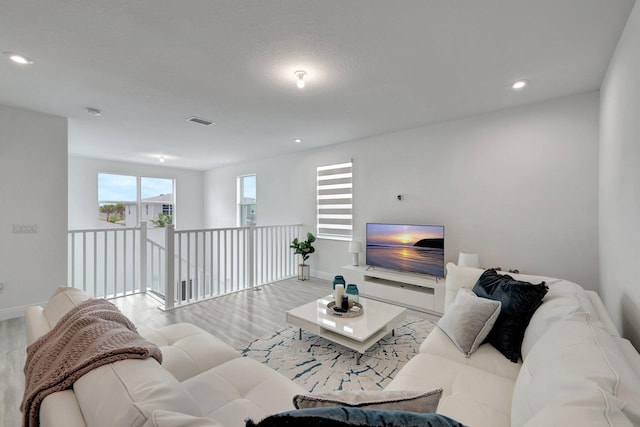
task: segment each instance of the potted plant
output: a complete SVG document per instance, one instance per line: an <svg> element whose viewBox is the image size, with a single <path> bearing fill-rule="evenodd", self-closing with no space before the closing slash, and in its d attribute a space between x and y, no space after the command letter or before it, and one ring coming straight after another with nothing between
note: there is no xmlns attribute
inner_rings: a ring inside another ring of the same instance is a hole
<svg viewBox="0 0 640 427"><path fill-rule="evenodd" d="M309 279L309 266L305 262L315 250L312 244L316 239L312 233L308 232L307 235L307 240L302 241L296 238L291 242L290 248L294 250L294 254L300 254L303 263L299 264L298 277L299 280L304 280Z"/></svg>

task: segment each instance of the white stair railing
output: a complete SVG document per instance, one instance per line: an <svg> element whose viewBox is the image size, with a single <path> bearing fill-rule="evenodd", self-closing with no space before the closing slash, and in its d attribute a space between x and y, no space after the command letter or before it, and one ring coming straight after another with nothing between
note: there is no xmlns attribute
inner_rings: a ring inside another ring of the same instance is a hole
<svg viewBox="0 0 640 427"><path fill-rule="evenodd" d="M173 233L174 257L165 252L165 262L173 261L173 281L170 276L167 268L167 292L172 287L173 298L165 297L165 308L170 309L174 307L219 296L295 276L296 272L295 254L289 248L289 244L299 233L300 225L286 225L282 226L240 227L179 231L167 226L167 249Z"/></svg>
<svg viewBox="0 0 640 427"><path fill-rule="evenodd" d="M142 236L146 236L146 224L143 223L139 228L68 230L68 249L69 253L68 274L68 285L82 289L92 296L108 298L130 294L142 291L147 287L141 285L146 282L146 269L142 267L147 258L146 251L146 245L141 244Z"/></svg>
<svg viewBox="0 0 640 427"><path fill-rule="evenodd" d="M296 257L289 248L290 242L299 235L300 225L244 227L192 230L175 230L172 224L164 229L164 235L153 240L149 238L152 232L147 230L146 222L138 228L77 230L69 231L69 285L82 289L96 297L111 297L149 291L165 299L164 309L168 309L296 276Z"/></svg>

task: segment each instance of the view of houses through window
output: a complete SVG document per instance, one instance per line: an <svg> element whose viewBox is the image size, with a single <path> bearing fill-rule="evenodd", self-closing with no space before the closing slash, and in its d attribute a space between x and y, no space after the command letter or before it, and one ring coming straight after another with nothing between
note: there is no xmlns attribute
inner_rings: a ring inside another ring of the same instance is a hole
<svg viewBox="0 0 640 427"><path fill-rule="evenodd" d="M170 179L99 173L98 178L98 219L100 228L137 227L141 221L146 221L149 227L163 227L174 222L174 180Z"/></svg>
<svg viewBox="0 0 640 427"><path fill-rule="evenodd" d="M256 174L246 175L238 177L238 226L243 227L255 225L257 220L256 215Z"/></svg>

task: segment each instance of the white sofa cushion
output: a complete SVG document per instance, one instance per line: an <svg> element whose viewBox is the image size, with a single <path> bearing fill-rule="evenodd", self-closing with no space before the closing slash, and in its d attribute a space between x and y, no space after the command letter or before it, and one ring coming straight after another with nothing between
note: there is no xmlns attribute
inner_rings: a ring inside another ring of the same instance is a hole
<svg viewBox="0 0 640 427"><path fill-rule="evenodd" d="M115 426L142 426L153 411L157 409L180 412L195 416L201 415L198 407L190 395L175 377L159 365L155 359L136 360L123 360L99 367L86 374L74 383L73 389L88 427Z"/></svg>
<svg viewBox="0 0 640 427"><path fill-rule="evenodd" d="M599 418L592 420L604 423L621 411L631 422L640 424L640 379L637 354L633 355L628 347L629 343L622 339L611 335L591 319L591 314L584 312L574 312L559 320L542 336L531 350L520 371L513 394L512 426L523 426L541 412L572 412L566 408L587 407L599 409Z"/></svg>
<svg viewBox="0 0 640 427"><path fill-rule="evenodd" d="M140 333L145 339L159 346L163 356L162 366L174 375L179 381L183 381L205 371L235 358L240 357L240 353L227 344L200 328L190 323L178 323L151 330L141 328Z"/></svg>
<svg viewBox="0 0 640 427"><path fill-rule="evenodd" d="M500 376L504 377L514 382L518 375L521 366L521 362L513 363L507 359L496 349L490 344L483 344L469 357L467 357L457 349L446 334L438 328L434 328L421 345L419 349L420 353L430 354L454 362L472 367Z"/></svg>
<svg viewBox="0 0 640 427"><path fill-rule="evenodd" d="M241 357L229 361L189 379L182 383L199 407L202 416L219 421L227 427L236 426L244 426L244 419L249 418L257 420L276 413L295 409L292 398L296 395L306 393L304 389L276 371L248 357Z"/></svg>
<svg viewBox="0 0 640 427"><path fill-rule="evenodd" d="M449 306L437 325L452 341L463 354L468 357L477 350L489 333L500 313L501 302L477 297L471 290L463 288L459 290L454 303Z"/></svg>
<svg viewBox="0 0 640 427"><path fill-rule="evenodd" d="M385 391L398 390L420 390L427 391L442 387L443 393L436 412L450 417L466 425L477 427L508 427L510 423L511 397L513 391L514 379L492 373L437 355L425 353L419 353L408 362L385 389ZM463 361L468 361L474 358L478 352L474 353L470 358L465 358L450 342L446 335L442 334L457 354L461 356ZM499 358L505 362L514 365L498 353L494 358Z"/></svg>
<svg viewBox="0 0 640 427"><path fill-rule="evenodd" d="M51 328L71 309L81 302L91 298L88 294L83 291L83 290L71 287L59 287L44 307L43 313Z"/></svg>
<svg viewBox="0 0 640 427"><path fill-rule="evenodd" d="M446 266L447 273L445 280L445 313L449 305L453 303L457 295L459 289L463 288L471 290L483 272L485 271L479 268L465 267L460 267L450 261Z"/></svg>
<svg viewBox="0 0 640 427"><path fill-rule="evenodd" d="M177 412L162 410L155 410L147 420L143 427L227 427L217 421L202 417L197 417Z"/></svg>
<svg viewBox="0 0 640 427"><path fill-rule="evenodd" d="M590 313L593 320L598 320L597 314L589 298L583 288L572 282L563 280L549 285L549 290L543 299L542 304L533 315L526 329L522 345L522 356L524 360L532 348L542 335L547 332L554 323L568 315L575 312L582 311Z"/></svg>
<svg viewBox="0 0 640 427"><path fill-rule="evenodd" d="M64 390L49 395L43 400L40 409L40 427L86 427L79 405L73 390Z"/></svg>

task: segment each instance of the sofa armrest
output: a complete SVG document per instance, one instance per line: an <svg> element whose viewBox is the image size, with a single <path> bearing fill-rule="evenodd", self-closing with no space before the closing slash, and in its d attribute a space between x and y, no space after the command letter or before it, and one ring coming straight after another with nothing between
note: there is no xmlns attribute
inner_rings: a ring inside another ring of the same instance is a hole
<svg viewBox="0 0 640 427"><path fill-rule="evenodd" d="M45 316L43 307L39 306L31 306L26 309L25 316L25 323L27 346L31 345L36 340L43 335L50 331L50 326Z"/></svg>
<svg viewBox="0 0 640 427"><path fill-rule="evenodd" d="M603 324L606 331L610 334L615 336L620 337L620 334L607 311L603 303L598 294L594 291L585 291L589 298L597 314L598 318Z"/></svg>
<svg viewBox="0 0 640 427"><path fill-rule="evenodd" d="M40 427L87 427L77 400L73 390L65 390L48 395L43 401L40 408Z"/></svg>

